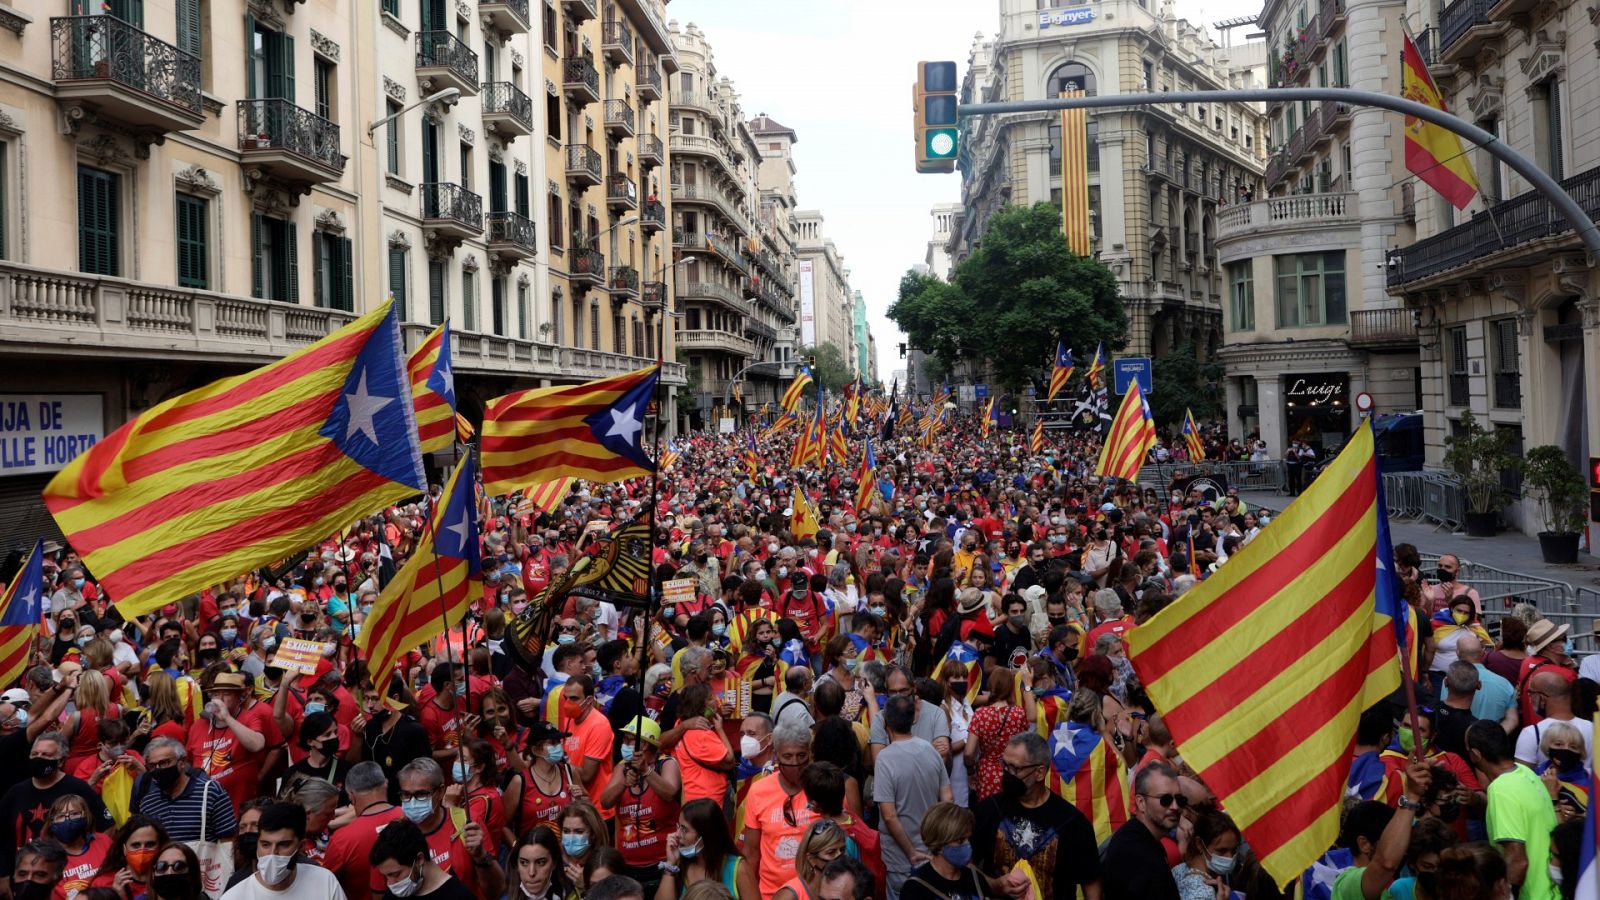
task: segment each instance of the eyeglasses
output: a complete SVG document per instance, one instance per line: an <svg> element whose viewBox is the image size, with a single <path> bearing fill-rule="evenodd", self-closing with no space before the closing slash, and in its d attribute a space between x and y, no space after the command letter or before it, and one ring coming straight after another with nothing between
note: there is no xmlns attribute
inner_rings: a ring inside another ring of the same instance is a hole
<svg viewBox="0 0 1600 900"><path fill-rule="evenodd" d="M178 759L174 759L159 761L151 761L147 760L145 768L150 771L158 771L176 767L178 764Z"/></svg>
<svg viewBox="0 0 1600 900"><path fill-rule="evenodd" d="M1003 762L1003 772L1019 776L1032 769L1040 767L1045 764L1029 764L1020 766L1016 766L1007 762Z"/></svg>
<svg viewBox="0 0 1600 900"><path fill-rule="evenodd" d="M580 626L560 626L558 630L561 633L570 633L575 634L580 632Z"/></svg>
<svg viewBox="0 0 1600 900"><path fill-rule="evenodd" d="M401 791L400 796L403 801L408 800L431 799L435 791L431 790L418 791L414 792Z"/></svg>
<svg viewBox="0 0 1600 900"><path fill-rule="evenodd" d="M1181 794L1162 794L1158 795L1146 794L1142 794L1142 796L1157 803L1163 807L1171 807L1175 805L1178 809L1185 809L1190 805L1187 797Z"/></svg>
<svg viewBox="0 0 1600 900"><path fill-rule="evenodd" d="M187 862L180 860L178 861L167 861L157 862L153 864L152 869L153 874L186 874L190 871Z"/></svg>

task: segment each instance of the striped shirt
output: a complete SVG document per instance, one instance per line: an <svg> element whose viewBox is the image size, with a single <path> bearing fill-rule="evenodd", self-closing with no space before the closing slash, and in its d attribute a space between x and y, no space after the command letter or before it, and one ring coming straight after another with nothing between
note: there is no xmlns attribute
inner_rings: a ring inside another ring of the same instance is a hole
<svg viewBox="0 0 1600 900"><path fill-rule="evenodd" d="M163 825L172 841L216 840L231 837L236 833L237 823L231 797L226 790L197 769L188 769L188 785L176 798L168 798L146 774L135 785L130 805L132 812L149 816ZM203 816L206 835L201 834Z"/></svg>

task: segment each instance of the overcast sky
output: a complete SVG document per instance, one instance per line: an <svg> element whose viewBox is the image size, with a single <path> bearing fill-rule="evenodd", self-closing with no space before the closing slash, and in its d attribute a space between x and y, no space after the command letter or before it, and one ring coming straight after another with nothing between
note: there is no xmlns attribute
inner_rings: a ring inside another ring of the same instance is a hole
<svg viewBox="0 0 1600 900"><path fill-rule="evenodd" d="M894 299L900 277L911 266L924 261L933 204L959 201L959 175L919 175L914 171L911 98L917 60L954 59L964 70L975 31L992 37L998 25L999 0L805 0L802 4L772 0L671 0L668 19L697 24L706 34L718 73L733 80L747 119L763 112L796 131L797 200L801 208L822 210L826 230L850 266L852 286L863 293L870 327L877 341L879 375L885 382L902 364L895 344L904 339L884 314ZM1232 15L1259 11L1259 0L1187 0L1178 4L1178 15L1206 23Z"/></svg>

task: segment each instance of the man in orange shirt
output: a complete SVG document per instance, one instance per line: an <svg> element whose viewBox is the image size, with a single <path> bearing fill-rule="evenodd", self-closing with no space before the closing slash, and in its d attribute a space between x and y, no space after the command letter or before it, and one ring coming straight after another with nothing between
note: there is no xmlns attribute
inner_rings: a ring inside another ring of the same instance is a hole
<svg viewBox="0 0 1600 900"><path fill-rule="evenodd" d="M818 816L811 809L801 783L801 774L811 762L811 731L796 723L784 723L774 732L776 777L763 777L753 784L746 799L743 850L746 860L755 860L761 896L770 897L796 874L795 859L801 835Z"/></svg>
<svg viewBox="0 0 1600 900"><path fill-rule="evenodd" d="M594 679L586 673L571 678L562 685L562 698L560 707L561 729L570 733L564 744L567 758L591 798L597 798L609 780L613 769L612 753L614 736L609 720L595 709ZM609 820L614 814L614 808L600 807L601 816Z"/></svg>

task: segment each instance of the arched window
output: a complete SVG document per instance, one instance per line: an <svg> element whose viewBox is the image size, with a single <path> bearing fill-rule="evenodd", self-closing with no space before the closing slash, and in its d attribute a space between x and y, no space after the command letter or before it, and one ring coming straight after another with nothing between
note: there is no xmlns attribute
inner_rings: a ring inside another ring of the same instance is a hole
<svg viewBox="0 0 1600 900"><path fill-rule="evenodd" d="M1066 91L1082 90L1088 96L1096 96L1096 82L1093 73L1084 65L1074 62L1067 62L1056 68L1047 82L1046 97L1053 98Z"/></svg>

